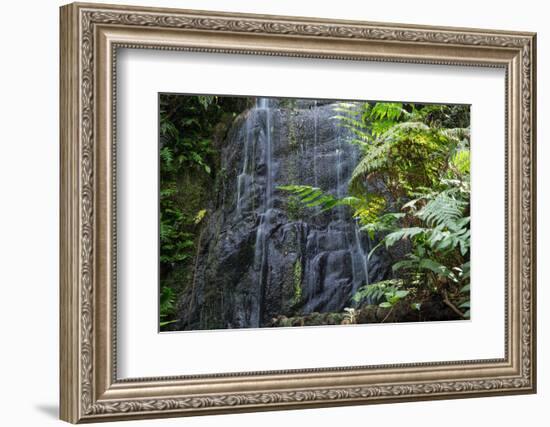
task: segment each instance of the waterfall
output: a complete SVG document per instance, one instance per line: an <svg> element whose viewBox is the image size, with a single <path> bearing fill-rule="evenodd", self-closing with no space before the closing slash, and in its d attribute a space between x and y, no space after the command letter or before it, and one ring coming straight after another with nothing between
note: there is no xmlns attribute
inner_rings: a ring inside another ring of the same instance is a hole
<svg viewBox="0 0 550 427"><path fill-rule="evenodd" d="M370 245L367 245L367 252L363 247L359 222L359 218L354 218L353 230L354 236L355 255L354 259L358 258L358 260L353 262L355 263L359 262L360 272L362 274L357 274L357 267L354 268L353 294L355 293L360 286L370 285L368 252L370 249ZM352 152L351 159L350 159L353 165L357 164L359 160L359 153L357 150ZM353 137L349 130L345 130L349 138ZM339 142L341 147L341 141L339 136Z"/></svg>
<svg viewBox="0 0 550 427"><path fill-rule="evenodd" d="M369 280L368 257L363 248L360 229L357 220L353 220L353 235L350 239L346 233L345 241L351 258L353 282L352 291L354 294L360 286L369 284ZM335 122L334 129L335 135L337 142L335 152L336 163L335 167L336 183L336 197L342 198L346 195L347 179L344 178L344 171L347 176L350 174L349 165L354 167L358 160L358 155L357 150L349 150L344 153L344 146L342 140L353 137L348 130L340 128ZM342 222L346 222L346 212L349 212L344 205L336 207L337 221ZM343 153L346 157L346 160L343 159ZM343 170L346 165L346 171Z"/></svg>
<svg viewBox="0 0 550 427"><path fill-rule="evenodd" d="M252 322L253 326L259 327L263 319L264 296L268 280L268 240L269 224L273 206L273 161L271 113L268 98L258 98L256 106L256 110L264 112L265 118L263 129L264 155L264 159L266 170L266 181L263 208L263 212L259 216L259 224L257 228L256 233L254 256L254 265L259 274L258 303L258 309L253 318Z"/></svg>
<svg viewBox="0 0 550 427"><path fill-rule="evenodd" d="M268 278L268 238L267 234L268 230L268 211L267 211L260 215L260 222L257 228L256 234L254 260L255 267L258 271L259 275L259 286L257 292L257 313L252 313L251 322L253 327L259 327L262 321L263 313L263 305L265 290Z"/></svg>
<svg viewBox="0 0 550 427"><path fill-rule="evenodd" d="M272 157L273 153L272 146L272 136L271 113L269 106L269 100L266 98L260 98L260 107L265 113L265 126L264 130L266 165L267 170L266 173L266 202L265 200L266 211L273 207L273 175L274 174Z"/></svg>
<svg viewBox="0 0 550 427"><path fill-rule="evenodd" d="M291 184L314 185L340 199L347 195L347 184L360 155L359 147L350 143L353 133L332 120L335 104L329 101L297 100L293 102L267 98L257 98L255 104L234 121L234 125L227 133L221 158L221 168L231 177L233 185L224 185L220 204L209 216L205 231L205 254L197 264L197 294L205 301L193 306L194 313L181 312L189 324L183 328L197 327L205 315L209 320L209 327L254 328L266 326L279 315L289 316L306 315L313 312L340 312L346 307L353 306L352 297L360 286L388 278L392 271L381 250L367 260L370 243L353 218L352 209L341 205L329 213L290 204L288 192L277 191L277 186ZM183 295L184 301L194 296Z"/></svg>
<svg viewBox="0 0 550 427"><path fill-rule="evenodd" d="M336 129L337 135L338 147L336 150L336 196L341 199L344 195L343 192L342 183L343 179L342 174L342 143L341 139L340 134ZM345 206L338 206L336 209L337 213L337 217L340 222L344 219L345 210Z"/></svg>
<svg viewBox="0 0 550 427"><path fill-rule="evenodd" d="M341 172L342 168L341 151L341 144L339 141L339 146L336 150L336 163L336 189L337 197L341 199Z"/></svg>
<svg viewBox="0 0 550 427"><path fill-rule="evenodd" d="M355 221L354 230L355 242L357 250L361 264L363 276L365 278L364 285L369 285L369 273L367 255L364 250L362 245L359 226L358 224L358 220ZM354 293L357 289L356 287Z"/></svg>
<svg viewBox="0 0 550 427"><path fill-rule="evenodd" d="M237 178L237 200L236 205L237 215L240 216L242 209L242 199L247 189L246 188L249 180L248 179L249 176L248 171L249 156L250 142L252 129L251 125L252 121L249 113L246 119L245 129L244 148L244 156L242 169L240 173Z"/></svg>
<svg viewBox="0 0 550 427"><path fill-rule="evenodd" d="M317 101L314 101L313 114L314 127L313 148L313 164L314 186L317 187L318 185L317 159L317 154L318 136L319 132L318 129L319 125L318 121L319 121Z"/></svg>

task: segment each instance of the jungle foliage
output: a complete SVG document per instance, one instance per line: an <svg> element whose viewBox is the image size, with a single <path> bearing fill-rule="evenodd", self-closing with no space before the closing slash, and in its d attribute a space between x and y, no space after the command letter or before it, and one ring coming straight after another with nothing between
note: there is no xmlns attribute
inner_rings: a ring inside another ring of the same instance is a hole
<svg viewBox="0 0 550 427"><path fill-rule="evenodd" d="M362 230L379 243L370 254L384 246L390 253L395 246L406 252L393 265L391 279L361 287L354 297L355 303L370 302L391 309L398 301L405 300L416 310L435 297L439 298L460 318L469 318L470 261L470 157L469 106L403 104L399 103L364 103L352 102L338 104L334 118L353 135L351 142L360 148L361 158L351 176L346 197L338 198L319 188L295 184L278 187L295 197L305 206L322 212L344 205L351 209Z"/></svg>
<svg viewBox="0 0 550 427"><path fill-rule="evenodd" d="M161 328L175 321L176 302L185 285L192 282L194 258L199 244L200 231L208 211L209 194L219 169L219 152L216 148L216 140L221 138L225 129L223 123L232 120L236 114L246 108L246 99L233 97L201 96L185 96L173 94L160 94L159 99L160 116L159 121L160 145L159 150L160 184L160 322Z"/></svg>

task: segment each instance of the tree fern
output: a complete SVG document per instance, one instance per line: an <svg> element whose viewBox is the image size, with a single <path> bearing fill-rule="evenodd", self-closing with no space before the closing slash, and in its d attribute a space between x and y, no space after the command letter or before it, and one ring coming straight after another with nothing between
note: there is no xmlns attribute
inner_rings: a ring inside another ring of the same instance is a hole
<svg viewBox="0 0 550 427"><path fill-rule="evenodd" d="M420 220L427 226L423 227L400 228L388 234L384 239L385 247L390 247L400 240L405 239L409 239L413 240L421 237L430 249L441 252L458 249L463 256L468 252L470 245L470 231L469 227L470 217L464 215L464 210L467 205L466 201L458 200L449 196L449 192L443 192L438 194L421 209L412 215Z"/></svg>
<svg viewBox="0 0 550 427"><path fill-rule="evenodd" d="M430 141L430 128L419 122L406 122L393 125L378 137L365 152L363 157L352 173L349 185L352 192L360 192L364 190L364 183L370 173L377 172L382 174L400 170L401 163L405 163L410 162L411 157L410 152L415 146L411 145L411 141L415 141L421 145L423 140ZM425 152L433 151L433 147L424 142Z"/></svg>
<svg viewBox="0 0 550 427"><path fill-rule="evenodd" d="M469 303L469 266L467 258L470 248L470 219L469 215L470 195L469 175L470 171L469 131L466 108L438 105L425 106L412 104L343 102L337 105L333 119L350 132L348 142L359 145L362 157L352 172L348 185L349 198L337 198L316 187L293 185L278 188L288 192L306 207L317 208L319 213L343 205L349 206L354 217L359 220L361 230L378 242L371 250L369 257L381 247L391 250L398 242L406 241L409 252L393 265L395 277L389 281L360 288L354 299L359 302L366 298L381 301L384 307L391 307L415 287L422 287L419 296L452 289L447 295L455 300L456 306Z"/></svg>

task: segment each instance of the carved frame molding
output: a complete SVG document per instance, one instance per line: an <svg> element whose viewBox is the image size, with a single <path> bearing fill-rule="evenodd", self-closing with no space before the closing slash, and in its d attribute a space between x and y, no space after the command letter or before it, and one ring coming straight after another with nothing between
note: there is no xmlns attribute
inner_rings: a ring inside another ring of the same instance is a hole
<svg viewBox="0 0 550 427"><path fill-rule="evenodd" d="M511 393L535 393L536 384L535 297L535 197L535 34L315 19L86 4L73 4L61 7L61 228L61 331L61 418L74 423L78 422L337 405L448 398ZM125 381L116 379L116 187L115 183L116 77L116 50L121 47L290 56L338 59L503 67L507 70L507 134L506 291L506 358L495 360L268 372L168 378L148 378Z"/></svg>

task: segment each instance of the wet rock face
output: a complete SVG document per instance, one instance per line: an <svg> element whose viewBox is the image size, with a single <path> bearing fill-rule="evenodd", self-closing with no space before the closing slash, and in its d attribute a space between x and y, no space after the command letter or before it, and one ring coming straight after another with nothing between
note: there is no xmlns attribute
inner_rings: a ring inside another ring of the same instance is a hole
<svg viewBox="0 0 550 427"><path fill-rule="evenodd" d="M179 302L179 322L176 326L179 330L257 327L270 325L277 316L293 316L319 312L338 311L353 305L351 298L360 286L387 278L389 273L389 261L386 255L374 255L367 261L366 255L375 244L359 231L346 206L323 213L305 208L285 192L278 189L280 185L296 184L316 186L338 197L345 197L349 178L359 158L358 148L350 143L350 132L336 124L333 104L326 102L258 99L256 105L236 118L223 144L219 191L215 192L201 236L193 283L188 285Z"/></svg>

